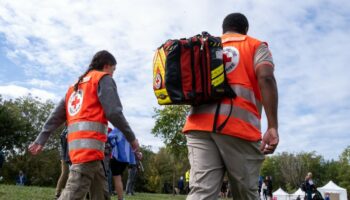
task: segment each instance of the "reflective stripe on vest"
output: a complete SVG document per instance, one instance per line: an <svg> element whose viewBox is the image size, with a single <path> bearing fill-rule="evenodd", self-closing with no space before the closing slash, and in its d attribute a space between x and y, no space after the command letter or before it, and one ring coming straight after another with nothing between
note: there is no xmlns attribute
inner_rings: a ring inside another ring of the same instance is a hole
<svg viewBox="0 0 350 200"><path fill-rule="evenodd" d="M80 122L77 122L69 125L68 128L68 134L80 131L88 131L99 132L99 133L107 135L108 131L108 126L104 124L97 122L84 121Z"/></svg>
<svg viewBox="0 0 350 200"><path fill-rule="evenodd" d="M258 130L260 130L261 125L260 124L260 120L252 113L248 111L237 106L233 105L232 110L232 112L230 116L231 117L237 118L250 124L256 128ZM217 104L207 104L202 106L192 107L191 114L215 114L217 108ZM220 115L228 116L231 108L231 104L221 104L220 111Z"/></svg>
<svg viewBox="0 0 350 200"><path fill-rule="evenodd" d="M231 87L235 92L237 96L241 97L250 102L254 105L256 105L258 111L261 116L262 109L262 105L260 101L255 97L254 92L246 88L239 85L231 85Z"/></svg>
<svg viewBox="0 0 350 200"><path fill-rule="evenodd" d="M100 151L104 151L105 147L105 143L98 140L92 139L77 139L70 142L69 143L68 148L69 146L69 151L81 149L92 149Z"/></svg>

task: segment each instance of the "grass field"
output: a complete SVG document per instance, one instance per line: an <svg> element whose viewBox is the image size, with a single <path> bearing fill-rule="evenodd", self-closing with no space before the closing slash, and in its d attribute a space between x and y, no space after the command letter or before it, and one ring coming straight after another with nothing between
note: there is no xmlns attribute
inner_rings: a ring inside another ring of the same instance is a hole
<svg viewBox="0 0 350 200"><path fill-rule="evenodd" d="M0 200L53 200L55 190L54 188L40 187L30 187L24 186L24 187L12 185L6 185L0 184ZM138 193L137 192L135 196L125 196L125 200L185 200L186 196L182 195L172 196L173 195L160 194ZM117 200L116 196L112 196L111 200Z"/></svg>

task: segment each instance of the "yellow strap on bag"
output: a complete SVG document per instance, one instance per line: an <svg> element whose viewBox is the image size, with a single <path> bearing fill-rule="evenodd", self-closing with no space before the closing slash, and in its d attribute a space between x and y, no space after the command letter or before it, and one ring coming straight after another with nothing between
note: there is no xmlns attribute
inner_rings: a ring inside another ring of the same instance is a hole
<svg viewBox="0 0 350 200"><path fill-rule="evenodd" d="M165 105L172 104L172 102L165 87L165 68L166 58L164 50L164 48L162 47L156 50L153 61L153 88L159 105Z"/></svg>

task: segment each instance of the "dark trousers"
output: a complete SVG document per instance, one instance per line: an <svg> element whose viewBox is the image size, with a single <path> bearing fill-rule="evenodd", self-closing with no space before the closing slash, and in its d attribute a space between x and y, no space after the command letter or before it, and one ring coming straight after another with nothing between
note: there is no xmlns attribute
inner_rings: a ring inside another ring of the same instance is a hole
<svg viewBox="0 0 350 200"><path fill-rule="evenodd" d="M134 188L136 180L137 169L136 165L129 168L128 173L128 178L126 188L126 193L129 194L134 194Z"/></svg>

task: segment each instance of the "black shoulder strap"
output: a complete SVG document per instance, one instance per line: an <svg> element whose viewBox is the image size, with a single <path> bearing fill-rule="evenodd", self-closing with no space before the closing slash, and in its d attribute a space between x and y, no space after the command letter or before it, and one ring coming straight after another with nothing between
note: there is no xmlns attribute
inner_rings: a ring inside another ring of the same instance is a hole
<svg viewBox="0 0 350 200"><path fill-rule="evenodd" d="M224 128L228 121L232 113L233 107L233 102L231 97L230 99L230 111L227 117L223 123L217 128L216 129L217 125L217 122L220 111L221 103L222 101L221 100L218 102L214 118L213 129L213 131L214 133L219 132Z"/></svg>
<svg viewBox="0 0 350 200"><path fill-rule="evenodd" d="M220 111L221 103L221 99L217 104L216 112L215 113L213 125L213 129L212 132L216 133L217 130L216 127L217 122L219 113Z"/></svg>

